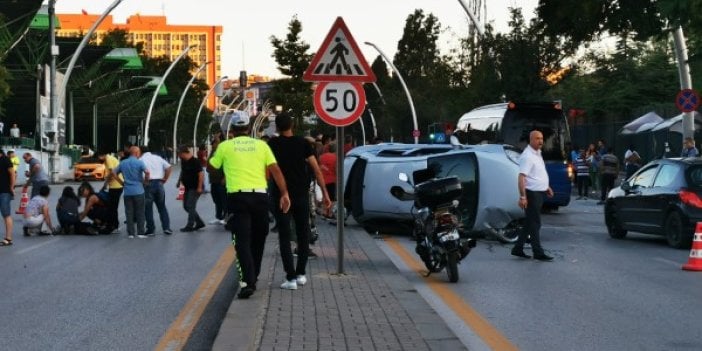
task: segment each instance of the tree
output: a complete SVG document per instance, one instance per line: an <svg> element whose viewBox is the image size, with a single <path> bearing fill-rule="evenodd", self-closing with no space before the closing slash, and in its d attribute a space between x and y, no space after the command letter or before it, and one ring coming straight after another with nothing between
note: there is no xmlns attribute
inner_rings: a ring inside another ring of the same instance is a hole
<svg viewBox="0 0 702 351"><path fill-rule="evenodd" d="M693 83L698 82L702 77L702 20L702 0L640 0L588 1L564 0L540 0L537 10L547 34L553 38L564 39L570 54L582 45L587 45L606 34L626 37L642 42L652 39L664 39L670 31L680 25L688 37L688 46Z"/></svg>
<svg viewBox="0 0 702 351"><path fill-rule="evenodd" d="M300 34L302 31L302 25L295 15L287 26L289 31L284 40L271 35L270 41L274 49L272 56L278 65L278 69L281 73L289 78L274 81L270 96L274 105L282 105L284 109L300 120L314 111L312 99L312 91L311 84L302 80L302 76L309 65L313 55L308 53L310 45L300 39ZM302 127L300 122L296 127Z"/></svg>
<svg viewBox="0 0 702 351"><path fill-rule="evenodd" d="M128 36L129 32L123 29L111 29L106 32L102 37L101 45L114 48L125 48L130 47L136 48L138 53L142 53L144 44L143 42L134 43Z"/></svg>

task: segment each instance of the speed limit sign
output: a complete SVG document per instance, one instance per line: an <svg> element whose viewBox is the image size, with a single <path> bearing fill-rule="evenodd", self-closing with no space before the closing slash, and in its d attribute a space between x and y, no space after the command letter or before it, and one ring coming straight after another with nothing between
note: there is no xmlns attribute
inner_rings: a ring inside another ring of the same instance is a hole
<svg viewBox="0 0 702 351"><path fill-rule="evenodd" d="M365 109L366 101L365 92L361 83L353 82L322 82L315 88L314 99L314 104L315 110L322 120L331 125L341 127L349 125L355 122L361 115Z"/></svg>

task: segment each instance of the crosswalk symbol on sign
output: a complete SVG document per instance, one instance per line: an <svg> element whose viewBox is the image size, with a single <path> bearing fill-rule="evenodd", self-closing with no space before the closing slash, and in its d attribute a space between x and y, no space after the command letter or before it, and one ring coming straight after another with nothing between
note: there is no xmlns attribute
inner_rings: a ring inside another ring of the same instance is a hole
<svg viewBox="0 0 702 351"><path fill-rule="evenodd" d="M357 82L374 82L376 78L362 54L341 17L338 17L326 37L320 48L317 52L303 76L303 80L308 81L334 81Z"/></svg>

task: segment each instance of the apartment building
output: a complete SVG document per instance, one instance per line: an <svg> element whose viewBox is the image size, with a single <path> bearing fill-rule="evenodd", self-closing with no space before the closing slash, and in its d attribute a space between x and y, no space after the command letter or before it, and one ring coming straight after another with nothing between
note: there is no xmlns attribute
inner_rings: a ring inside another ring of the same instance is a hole
<svg viewBox="0 0 702 351"><path fill-rule="evenodd" d="M114 23L111 14L103 21L96 31L98 45L103 34L110 30L119 29L127 31L131 40L135 43L143 43L145 55L152 57L166 56L173 60L179 56L185 48L193 44L197 45L188 52L188 56L199 66L206 62L210 62L205 71L207 85L211 87L221 76L221 44L222 26L206 25L176 25L168 24L166 16L148 16L137 14L128 17L125 24ZM57 36L71 37L84 35L97 20L100 16L83 13L84 14L56 14L59 19L60 27L57 31ZM213 108L215 103L214 95L208 102L208 107Z"/></svg>

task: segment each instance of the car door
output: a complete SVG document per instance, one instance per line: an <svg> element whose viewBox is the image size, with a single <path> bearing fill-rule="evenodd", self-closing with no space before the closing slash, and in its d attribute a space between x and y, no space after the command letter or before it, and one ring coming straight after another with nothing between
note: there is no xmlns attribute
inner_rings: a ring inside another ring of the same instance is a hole
<svg viewBox="0 0 702 351"><path fill-rule="evenodd" d="M672 202L676 201L679 197L678 193L684 180L683 174L684 170L683 164L674 163L661 165L651 188L646 189L647 194L646 199L650 208L648 212L648 217L646 222L651 228L651 232L663 228L665 221L666 211Z"/></svg>
<svg viewBox="0 0 702 351"><path fill-rule="evenodd" d="M619 217L624 228L628 230L642 231L646 231L650 230L650 220L645 217L650 215L654 210L648 208L650 205L650 189L652 185L659 168L659 164L653 164L645 167L635 174L628 182L629 187L624 196L619 199Z"/></svg>

